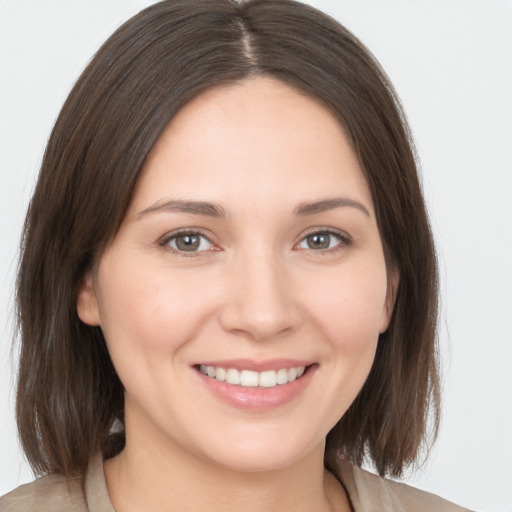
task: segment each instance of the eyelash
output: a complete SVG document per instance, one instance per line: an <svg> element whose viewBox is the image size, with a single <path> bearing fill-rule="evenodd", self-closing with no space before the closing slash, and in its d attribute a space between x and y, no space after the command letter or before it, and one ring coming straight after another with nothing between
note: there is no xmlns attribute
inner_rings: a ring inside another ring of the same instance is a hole
<svg viewBox="0 0 512 512"><path fill-rule="evenodd" d="M295 249L308 238L313 235L321 235L334 236L340 240L335 246L324 249L303 248L303 250L315 255L325 255L332 254L345 248L351 245L352 241L351 237L344 232L330 228L315 228L302 235L301 239L294 246ZM196 251L190 251L180 250L170 246L170 243L181 236L196 236L205 240L210 244L214 245L209 237L197 230L186 229L172 233L158 242L159 246L174 253L187 257L193 257L198 256L204 252L208 252L208 250Z"/></svg>
<svg viewBox="0 0 512 512"><path fill-rule="evenodd" d="M186 251L177 249L170 246L170 243L175 240L181 236L196 236L201 238L205 240L210 244L214 245L210 238L205 235L198 230L187 229L185 230L178 231L170 234L158 242L158 245L164 249L172 252L181 256L188 257L195 257L199 255L204 252L208 252L207 250L199 251Z"/></svg>
<svg viewBox="0 0 512 512"><path fill-rule="evenodd" d="M296 247L305 241L309 237L313 235L324 235L333 236L339 239L339 243L332 247L325 249L318 249L304 248L304 250L315 256L323 256L332 255L332 254L345 249L352 244L352 238L347 233L331 228L314 228L302 235L300 241L293 247Z"/></svg>

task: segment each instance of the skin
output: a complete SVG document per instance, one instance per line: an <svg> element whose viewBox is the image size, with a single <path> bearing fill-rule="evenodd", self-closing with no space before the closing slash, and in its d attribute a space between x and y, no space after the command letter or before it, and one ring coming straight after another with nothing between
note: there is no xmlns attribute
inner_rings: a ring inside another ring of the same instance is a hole
<svg viewBox="0 0 512 512"><path fill-rule="evenodd" d="M192 101L173 119L148 158L125 217L114 240L82 283L77 310L82 321L102 327L114 365L125 387L126 449L104 465L112 503L118 511L258 510L351 510L343 488L323 467L324 438L356 397L373 363L379 334L387 328L393 305L394 279L387 271L370 192L355 155L340 124L323 105L282 83L268 78L254 78L238 84L211 89ZM315 362L308 384L296 397L280 406L261 411L242 409L223 402L208 389L194 365L203 361L236 359L266 360L289 358ZM160 206L168 200L204 201L220 206L226 215L220 217ZM183 238L173 238L177 230L194 231L204 236L197 251L179 251ZM315 203L341 197L345 203L314 208L296 214L304 203ZM311 233L323 233L327 246L310 248Z"/></svg>

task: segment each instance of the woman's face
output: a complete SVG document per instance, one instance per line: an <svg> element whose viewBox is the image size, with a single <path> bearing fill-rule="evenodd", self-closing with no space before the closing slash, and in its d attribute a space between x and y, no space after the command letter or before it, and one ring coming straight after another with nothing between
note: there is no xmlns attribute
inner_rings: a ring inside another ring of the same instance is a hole
<svg viewBox="0 0 512 512"><path fill-rule="evenodd" d="M139 441L164 453L180 453L244 471L282 468L323 447L326 434L346 411L365 381L373 362L379 334L388 326L393 301L370 192L356 158L339 123L325 107L284 84L266 77L208 91L191 102L174 118L150 154L118 234L83 283L77 306L82 321L101 326L114 365L124 386L127 447Z"/></svg>

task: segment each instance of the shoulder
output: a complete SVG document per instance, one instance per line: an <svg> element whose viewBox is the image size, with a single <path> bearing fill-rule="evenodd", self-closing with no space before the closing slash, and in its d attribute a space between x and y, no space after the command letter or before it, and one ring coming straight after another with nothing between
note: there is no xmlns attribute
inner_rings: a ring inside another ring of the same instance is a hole
<svg viewBox="0 0 512 512"><path fill-rule="evenodd" d="M22 485L0 498L0 512L64 512L88 512L88 508L82 490L80 478L69 479L59 475L49 475L37 479L29 484Z"/></svg>
<svg viewBox="0 0 512 512"><path fill-rule="evenodd" d="M438 496L402 483L383 478L343 461L340 465L339 476L348 493L353 505L355 512L433 512L470 512L465 508L461 507Z"/></svg>

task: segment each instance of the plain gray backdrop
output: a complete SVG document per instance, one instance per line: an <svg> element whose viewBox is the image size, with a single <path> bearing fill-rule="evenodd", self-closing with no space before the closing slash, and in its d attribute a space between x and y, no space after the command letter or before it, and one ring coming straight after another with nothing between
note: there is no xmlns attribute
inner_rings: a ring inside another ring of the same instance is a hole
<svg viewBox="0 0 512 512"><path fill-rule="evenodd" d="M512 154L512 2L508 0L311 0L311 4L331 14L355 33L374 53L388 73L404 103L416 140L422 163L424 188L439 249L442 283L441 349L443 365L444 391L443 420L439 438L427 462L414 473L407 474L406 481L475 510L490 512L512 512ZM14 379L17 351L11 355L12 325L12 294L19 236L25 212L49 132L68 91L94 52L116 27L140 9L155 2L146 0L0 0L0 448L0 495L32 477L19 448L13 414Z"/></svg>

